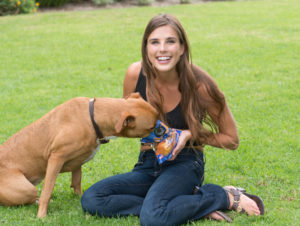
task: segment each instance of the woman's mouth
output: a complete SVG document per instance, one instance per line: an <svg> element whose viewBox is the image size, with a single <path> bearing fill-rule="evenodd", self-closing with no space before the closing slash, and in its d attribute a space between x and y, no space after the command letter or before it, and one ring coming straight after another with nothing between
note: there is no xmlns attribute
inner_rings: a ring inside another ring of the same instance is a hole
<svg viewBox="0 0 300 226"><path fill-rule="evenodd" d="M164 64L169 63L169 62L171 59L171 57L169 56L161 56L156 58L160 64Z"/></svg>

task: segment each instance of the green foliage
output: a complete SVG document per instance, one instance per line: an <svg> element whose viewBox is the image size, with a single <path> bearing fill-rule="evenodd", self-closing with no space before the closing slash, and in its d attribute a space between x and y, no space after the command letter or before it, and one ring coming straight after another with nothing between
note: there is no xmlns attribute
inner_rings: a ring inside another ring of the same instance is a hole
<svg viewBox="0 0 300 226"><path fill-rule="evenodd" d="M36 12L38 5L39 4L35 4L35 0L1 0L0 3L0 16L2 16L10 14L18 14L25 13L23 14L34 12Z"/></svg>
<svg viewBox="0 0 300 226"><path fill-rule="evenodd" d="M300 145L299 141L300 59L300 7L299 0L265 0L261 1L214 2L208 4L180 5L165 7L148 7L96 10L77 12L51 12L0 18L0 144L6 141L10 136L45 114L56 106L67 100L77 96L98 97L122 97L122 82L128 66L132 63L141 59L140 49L142 36L146 25L150 18L159 13L170 13L179 18L187 33L192 49L193 62L211 74L224 94L237 123L241 146L235 151L228 151L209 147L205 148L206 160L205 183L214 183L222 186L230 184L244 187L251 193L261 196L265 203L266 211L264 217L251 217L233 212L228 213L234 220L232 226L239 225L298 225L300 221L299 206L299 173ZM100 218L84 214L81 209L79 197L75 196L70 186L70 173L59 174L49 205L48 216L41 220L36 218L38 205L11 207L0 206L0 225L135 225L139 225L138 217L118 218ZM103 145L93 160L83 165L82 186L84 191L94 183L109 176L130 171L136 162L139 152L137 139L118 139ZM227 224L206 220L199 220L189 225L223 225ZM40 195L43 184L37 186Z"/></svg>
<svg viewBox="0 0 300 226"><path fill-rule="evenodd" d="M63 5L71 1L69 0L37 0L39 3L41 8L42 7L58 7Z"/></svg>
<svg viewBox="0 0 300 226"><path fill-rule="evenodd" d="M150 5L152 2L152 0L136 0L138 5L143 6Z"/></svg>
<svg viewBox="0 0 300 226"><path fill-rule="evenodd" d="M190 2L190 0L180 0L180 4L189 4Z"/></svg>
<svg viewBox="0 0 300 226"><path fill-rule="evenodd" d="M99 6L103 6L114 2L113 0L92 0L95 5Z"/></svg>

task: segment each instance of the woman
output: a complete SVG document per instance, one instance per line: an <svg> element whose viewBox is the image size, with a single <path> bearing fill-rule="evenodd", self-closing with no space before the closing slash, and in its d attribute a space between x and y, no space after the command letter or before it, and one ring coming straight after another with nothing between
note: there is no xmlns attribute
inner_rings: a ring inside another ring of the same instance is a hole
<svg viewBox="0 0 300 226"><path fill-rule="evenodd" d="M171 127L182 130L177 146L173 152L173 157L159 166L151 144L142 144L138 162L131 172L107 178L91 186L84 194L81 201L84 211L106 217L135 215L140 217L141 225L179 225L188 221L208 217L219 220L229 220L226 215L218 211L227 209L244 210L250 215L256 215L263 214L262 202L254 201L253 197L231 186L223 188L217 185L209 184L202 186L204 172L203 151L204 144L232 150L238 148L239 140L234 119L229 109L224 96L210 76L199 67L190 63L190 54L188 42L185 32L179 21L171 15L159 15L151 19L146 28L142 43L142 61L132 64L128 69L124 81L123 94L124 98L133 92L140 92L141 96L148 101L158 110L161 119ZM208 125L211 129L205 129L204 124Z"/></svg>

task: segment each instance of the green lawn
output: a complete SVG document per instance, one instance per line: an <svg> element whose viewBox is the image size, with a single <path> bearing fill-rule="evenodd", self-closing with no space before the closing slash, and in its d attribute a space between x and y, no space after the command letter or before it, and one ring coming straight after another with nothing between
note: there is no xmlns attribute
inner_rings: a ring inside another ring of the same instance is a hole
<svg viewBox="0 0 300 226"><path fill-rule="evenodd" d="M228 151L207 147L205 183L213 183L221 185L237 185L245 188L251 193L259 194L265 202L265 217L249 217L232 212L228 213L234 218L234 225L298 225L300 221L299 182L300 137L299 138L300 86L300 4L299 0L266 1L211 2L206 4L112 9L75 12L54 12L15 16L0 17L0 143L62 102L77 96L122 97L122 81L128 66L141 58L140 49L144 28L151 17L161 12L173 14L179 18L186 30L192 47L193 62L199 65L210 73L224 92L238 125L241 146L235 151ZM140 225L137 217L114 219L98 218L83 214L79 197L75 196L70 188L70 173L60 175L55 186L47 217L41 220L36 218L37 205L10 208L0 206L0 225L129 225ZM138 139L117 139L102 147L93 160L83 166L83 190L105 177L131 170L138 156ZM218 225L218 222L202 220L191 225ZM42 184L37 187L41 193Z"/></svg>

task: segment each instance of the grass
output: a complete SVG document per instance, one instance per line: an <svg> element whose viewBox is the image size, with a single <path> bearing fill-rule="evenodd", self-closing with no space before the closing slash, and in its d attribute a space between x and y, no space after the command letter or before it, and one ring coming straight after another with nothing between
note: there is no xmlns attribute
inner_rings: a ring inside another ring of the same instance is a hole
<svg viewBox="0 0 300 226"><path fill-rule="evenodd" d="M262 217L249 217L231 212L229 213L234 219L234 225L298 225L300 221L299 202L299 131L300 93L299 89L300 59L300 5L298 0L218 2L196 5L181 5L166 7L149 7L112 9L77 12L52 12L27 15L0 17L0 143L59 104L75 96L122 97L122 81L127 68L132 62L140 60L140 47L144 28L151 17L161 12L173 14L179 18L186 30L192 47L193 62L201 66L213 76L224 93L237 122L241 144L238 150L234 152L222 150L210 147L206 147L206 174L205 183L224 185L232 184L244 187L251 193L259 194L265 202L266 214ZM137 217L114 219L96 218L83 213L80 206L80 198L75 196L70 188L70 173L60 174L55 186L47 217L41 220L36 218L37 205L17 207L0 207L0 225L140 225ZM117 139L102 147L93 160L83 166L83 190L105 177L131 170L138 156L138 139ZM191 223L191 225L218 225L218 222L204 220ZM41 193L42 184L37 187Z"/></svg>

